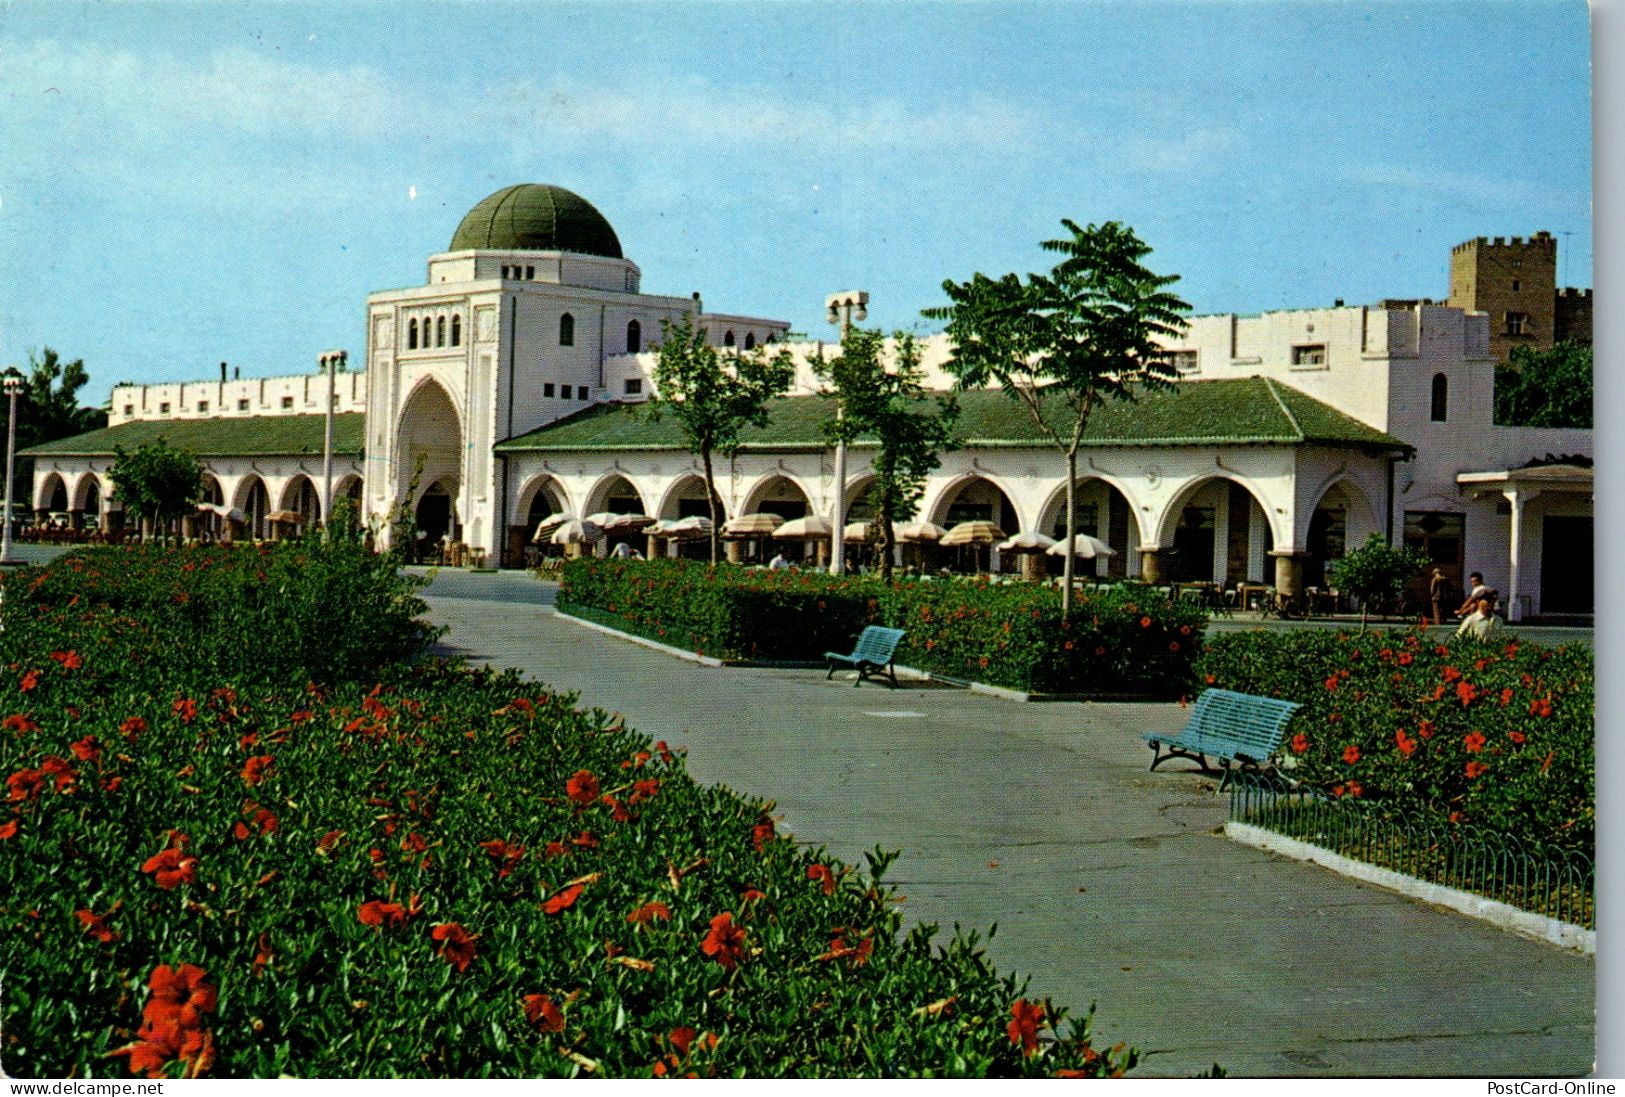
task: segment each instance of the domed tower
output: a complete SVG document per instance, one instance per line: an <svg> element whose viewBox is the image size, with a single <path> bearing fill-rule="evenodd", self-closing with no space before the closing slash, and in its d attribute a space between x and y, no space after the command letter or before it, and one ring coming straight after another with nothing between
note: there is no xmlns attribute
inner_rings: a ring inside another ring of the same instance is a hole
<svg viewBox="0 0 1625 1097"><path fill-rule="evenodd" d="M495 453L495 445L607 401L643 399L649 391L647 351L659 341L662 322L700 311L699 295L675 297L642 294L639 267L624 255L616 229L590 201L558 185L525 183L501 188L476 203L458 222L446 251L429 257L425 285L370 294L368 301L366 511L393 535L392 517L403 505L415 520L410 532L427 545L444 539L483 549L490 561L516 562L539 506L573 509L594 494L597 473L583 465L586 484L567 487L538 458L511 458ZM716 345L749 347L784 336L783 321L706 313L707 329Z"/></svg>

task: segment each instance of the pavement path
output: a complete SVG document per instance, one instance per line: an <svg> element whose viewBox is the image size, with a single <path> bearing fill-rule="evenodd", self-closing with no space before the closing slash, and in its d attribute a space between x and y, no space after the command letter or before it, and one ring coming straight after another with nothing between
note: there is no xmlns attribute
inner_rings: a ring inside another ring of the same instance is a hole
<svg viewBox="0 0 1625 1097"><path fill-rule="evenodd" d="M1128 1041L1142 1050L1142 1075L1189 1076L1219 1062L1235 1076L1579 1076L1593 1067L1594 965L1590 959L1222 838L1224 803L1212 796L1213 780L1171 765L1151 774L1139 731L1181 727L1185 712L1170 704L1017 703L930 684L891 689L806 670L703 667L583 628L552 610L553 587L518 574L476 575L441 570L426 595L450 649L580 694L582 704L618 711L641 732L685 748L694 777L777 802L784 829L854 865L875 846L904 851L887 878L908 897L905 909L917 921L996 931L987 947L998 968L1031 975L1030 996L1049 996L1080 1013L1097 1001L1096 1042Z"/></svg>

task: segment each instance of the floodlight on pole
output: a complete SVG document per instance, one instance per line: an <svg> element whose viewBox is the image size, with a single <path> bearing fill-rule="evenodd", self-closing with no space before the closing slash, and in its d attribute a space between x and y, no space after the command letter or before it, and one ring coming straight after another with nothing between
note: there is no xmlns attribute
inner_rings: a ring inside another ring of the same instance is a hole
<svg viewBox="0 0 1625 1097"><path fill-rule="evenodd" d="M335 389L335 369L347 362L347 352L343 350L321 353L319 360L326 374L327 388L324 429L323 475L324 479L322 520L324 542L332 539L330 534L333 500L333 484L332 480Z"/></svg>
<svg viewBox="0 0 1625 1097"><path fill-rule="evenodd" d="M9 400L8 438L6 464L4 531L0 536L0 566L8 566L22 563L11 556L13 517L13 488L17 400L23 389L23 379L14 370L6 375L4 382L4 391Z"/></svg>
<svg viewBox="0 0 1625 1097"><path fill-rule="evenodd" d="M846 471L846 446L844 441L837 441L835 459L831 551L830 570L832 574L842 574L845 570L845 543L843 533L846 515L845 487ZM828 322L839 325L841 338L843 342L854 320L861 322L867 318L868 291L842 291L831 295L826 300ZM843 411L837 399L837 420L843 417Z"/></svg>

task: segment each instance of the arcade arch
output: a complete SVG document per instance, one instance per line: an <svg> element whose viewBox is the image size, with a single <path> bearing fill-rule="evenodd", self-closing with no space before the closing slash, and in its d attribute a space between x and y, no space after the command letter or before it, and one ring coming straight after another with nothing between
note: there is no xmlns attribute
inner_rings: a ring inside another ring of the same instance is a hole
<svg viewBox="0 0 1625 1097"><path fill-rule="evenodd" d="M420 486L420 497L410 501L416 510L431 487L439 484L439 492L454 500L460 490L463 435L461 419L451 398L438 382L430 379L419 384L407 399L400 416L397 435L396 498L405 498L415 476ZM448 530L455 536L455 520L449 518Z"/></svg>
<svg viewBox="0 0 1625 1097"><path fill-rule="evenodd" d="M960 523L972 521L990 521L1009 536L1023 529L1020 516L1008 493L988 476L974 475L959 478L947 484L927 511L931 521L950 530ZM939 559L950 561L962 570L999 570L1000 562L991 545L971 545L940 550Z"/></svg>
<svg viewBox="0 0 1625 1097"><path fill-rule="evenodd" d="M1089 535L1105 542L1114 550L1115 555L1076 561L1076 575L1094 575L1101 578L1124 578L1138 574L1138 555L1136 550L1142 539L1137 518L1123 491L1105 478L1089 477L1075 481L1076 533ZM1041 509L1037 530L1059 541L1066 537L1066 491L1063 483L1056 487ZM1052 574L1062 574L1065 560L1059 556L1047 556L1047 570Z"/></svg>
<svg viewBox="0 0 1625 1097"><path fill-rule="evenodd" d="M756 484L745 496L744 514L763 513L776 514L787 521L805 516L811 512L810 496L797 481L782 473L774 473Z"/></svg>
<svg viewBox="0 0 1625 1097"><path fill-rule="evenodd" d="M1238 478L1217 475L1197 479L1181 490L1164 511L1154 544L1161 550L1162 563L1157 581L1235 583L1273 583L1275 566L1269 557L1278 541L1270 516L1253 489Z"/></svg>
<svg viewBox="0 0 1625 1097"><path fill-rule="evenodd" d="M244 535L251 539L264 539L270 533L267 517L271 510L269 494L264 481L257 475L251 474L239 484L233 504L234 508L243 512Z"/></svg>

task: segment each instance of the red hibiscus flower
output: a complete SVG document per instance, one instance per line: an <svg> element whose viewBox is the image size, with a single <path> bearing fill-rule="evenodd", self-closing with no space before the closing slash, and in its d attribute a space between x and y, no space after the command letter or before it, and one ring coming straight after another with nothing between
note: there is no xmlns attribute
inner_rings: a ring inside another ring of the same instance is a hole
<svg viewBox="0 0 1625 1097"><path fill-rule="evenodd" d="M143 717L133 716L124 720L120 725L119 731L127 738L133 738L137 735L143 733L147 730L147 724Z"/></svg>
<svg viewBox="0 0 1625 1097"><path fill-rule="evenodd" d="M773 820L765 814L759 817L758 821L754 824L752 834L753 845L758 852L762 852L766 843L775 839L775 828Z"/></svg>
<svg viewBox="0 0 1625 1097"><path fill-rule="evenodd" d="M1487 764L1476 761L1469 761L1465 768L1466 774L1469 779L1475 779L1488 770Z"/></svg>
<svg viewBox="0 0 1625 1097"><path fill-rule="evenodd" d="M1523 732L1516 730L1511 730L1507 733L1512 742L1521 745L1526 741L1526 736Z"/></svg>
<svg viewBox="0 0 1625 1097"><path fill-rule="evenodd" d="M654 797L658 791L660 782L655 779L645 779L634 782L632 794L629 801L634 804Z"/></svg>
<svg viewBox="0 0 1625 1097"><path fill-rule="evenodd" d="M641 906L628 915L626 919L627 923L646 925L656 921L670 920L671 912L667 905L659 901L652 901Z"/></svg>
<svg viewBox="0 0 1625 1097"><path fill-rule="evenodd" d="M50 653L50 658L58 662L67 670L79 669L83 665L82 660L77 651L54 651Z"/></svg>
<svg viewBox="0 0 1625 1097"><path fill-rule="evenodd" d="M118 939L119 935L108 926L105 920L118 908L119 904L115 903L114 907L103 915L98 915L87 909L75 911L75 916L83 927L86 934L104 943L109 943Z"/></svg>
<svg viewBox="0 0 1625 1097"><path fill-rule="evenodd" d="M821 863L815 863L808 866L806 873L808 879L821 883L824 895L832 895L836 886L836 878L828 866Z"/></svg>
<svg viewBox="0 0 1625 1097"><path fill-rule="evenodd" d="M259 755L248 758L241 772L241 777L245 784L256 785L263 780L274 760L273 755Z"/></svg>
<svg viewBox="0 0 1625 1097"><path fill-rule="evenodd" d="M1553 707L1549 697L1543 697L1532 701L1529 708L1529 714L1535 716L1544 718L1552 715Z"/></svg>
<svg viewBox="0 0 1625 1097"><path fill-rule="evenodd" d="M1462 677L1461 673L1455 666L1445 666L1442 670L1442 675L1446 683L1456 681Z"/></svg>
<svg viewBox="0 0 1625 1097"><path fill-rule="evenodd" d="M365 925L378 928L393 928L402 924L407 920L409 913L400 903L372 900L361 904L358 913L358 920Z"/></svg>
<svg viewBox="0 0 1625 1097"><path fill-rule="evenodd" d="M94 736L87 736L71 744L69 749L79 761L98 762L101 756L101 750L97 744Z"/></svg>
<svg viewBox="0 0 1625 1097"><path fill-rule="evenodd" d="M144 1014L149 1023L159 1024L171 1019L178 1028L197 1028L202 1022L201 1014L215 1011L218 995L217 989L204 981L206 974L202 968L191 964L182 964L175 970L163 964L154 969L148 984L152 993Z"/></svg>
<svg viewBox="0 0 1625 1097"><path fill-rule="evenodd" d="M564 1026L564 1016L547 994L528 994L523 996L522 1001L527 1020L544 1033L557 1033L562 1031Z"/></svg>
<svg viewBox="0 0 1625 1097"><path fill-rule="evenodd" d="M157 886L164 890L172 890L182 884L195 883L197 858L186 854L177 846L173 846L146 860L142 867L144 873L153 874Z"/></svg>
<svg viewBox="0 0 1625 1097"><path fill-rule="evenodd" d="M583 884L574 884L561 890L546 900L543 906L544 913L551 915L557 914L571 907L575 902L583 890Z"/></svg>
<svg viewBox="0 0 1625 1097"><path fill-rule="evenodd" d="M189 724L196 717L197 709L196 702L190 698L183 698L175 701L172 706L173 712L179 715L184 723Z"/></svg>
<svg viewBox="0 0 1625 1097"><path fill-rule="evenodd" d="M29 692L36 688L40 675L39 670L29 670L22 675L19 684L19 688L20 692Z"/></svg>
<svg viewBox="0 0 1625 1097"><path fill-rule="evenodd" d="M438 953L456 968L459 973L465 971L475 956L475 943L478 939L478 935L469 935L459 923L444 923L435 926L431 932L431 937L440 944Z"/></svg>
<svg viewBox="0 0 1625 1097"><path fill-rule="evenodd" d="M1348 744L1344 749L1342 753L1342 760L1347 764L1353 765L1359 761L1361 755L1358 745L1352 744Z"/></svg>
<svg viewBox="0 0 1625 1097"><path fill-rule="evenodd" d="M1467 734L1464 738L1464 746L1468 753L1478 753L1482 750L1486 742L1486 738L1481 732L1473 731Z"/></svg>
<svg viewBox="0 0 1625 1097"><path fill-rule="evenodd" d="M6 779L9 792L8 799L12 801L32 800L38 796L43 786L45 774L40 770L24 769L15 772Z"/></svg>
<svg viewBox="0 0 1625 1097"><path fill-rule="evenodd" d="M1045 1011L1042 1005L1019 999L1012 1006L1012 1021L1008 1024L1007 1029L1011 1042L1021 1047L1024 1056L1030 1057L1038 1051L1038 1029L1045 1021Z"/></svg>
<svg viewBox="0 0 1625 1097"><path fill-rule="evenodd" d="M8 840L14 837L18 831L18 822L14 819L3 824L0 824L0 840Z"/></svg>
<svg viewBox="0 0 1625 1097"><path fill-rule="evenodd" d="M571 800L583 807L590 806L600 797L600 787L598 779L590 772L584 769L576 772L568 781L566 787L567 794Z"/></svg>
<svg viewBox="0 0 1625 1097"><path fill-rule="evenodd" d="M34 732L38 730L38 725L25 714L13 714L7 716L3 722L4 730L20 733Z"/></svg>
<svg viewBox="0 0 1625 1097"><path fill-rule="evenodd" d="M1424 720L1419 724L1418 733L1423 739L1428 739L1433 736L1435 728L1431 721Z"/></svg>
<svg viewBox="0 0 1625 1097"><path fill-rule="evenodd" d="M1307 751L1309 747L1309 741L1305 733L1300 732L1295 734L1290 744L1292 750L1296 753L1303 753Z"/></svg>
<svg viewBox="0 0 1625 1097"><path fill-rule="evenodd" d="M733 924L731 912L722 912L711 919L709 932L701 944L701 951L714 959L726 970L732 970L744 954L745 930Z"/></svg>

